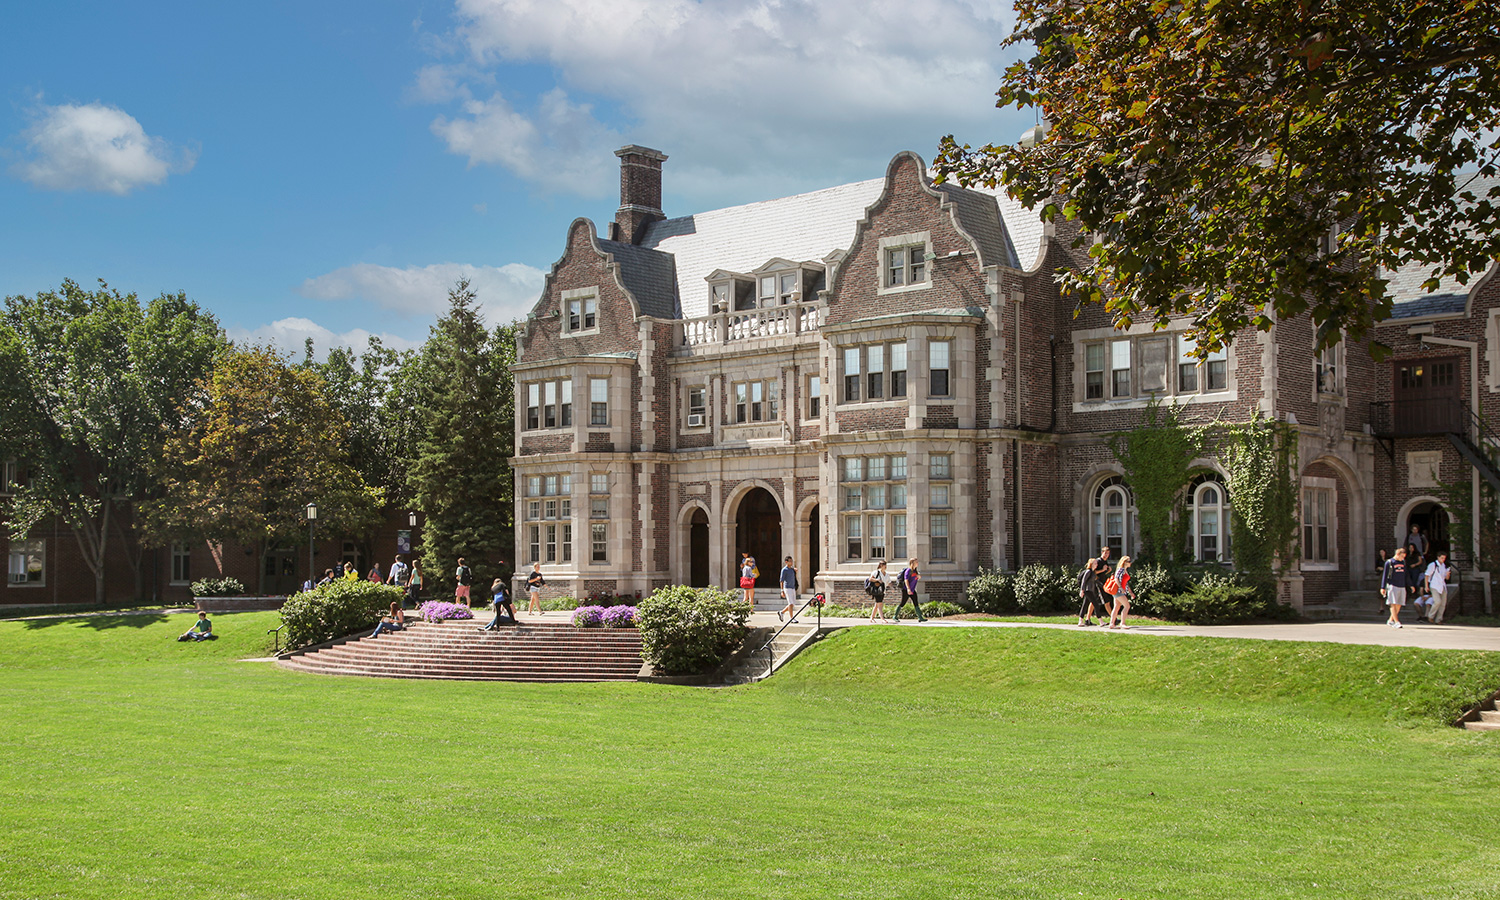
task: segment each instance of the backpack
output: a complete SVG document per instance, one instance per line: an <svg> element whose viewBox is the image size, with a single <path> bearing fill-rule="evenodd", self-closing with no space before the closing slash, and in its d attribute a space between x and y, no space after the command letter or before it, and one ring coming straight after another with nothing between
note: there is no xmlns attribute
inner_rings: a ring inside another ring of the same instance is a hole
<svg viewBox="0 0 1500 900"><path fill-rule="evenodd" d="M760 576L760 571L757 565L752 564L752 577L758 579Z"/></svg>

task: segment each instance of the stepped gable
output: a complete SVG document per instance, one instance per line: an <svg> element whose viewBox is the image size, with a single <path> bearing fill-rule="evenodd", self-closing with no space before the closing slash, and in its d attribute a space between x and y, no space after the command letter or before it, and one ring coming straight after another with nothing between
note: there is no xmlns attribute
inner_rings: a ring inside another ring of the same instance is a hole
<svg viewBox="0 0 1500 900"><path fill-rule="evenodd" d="M402 631L352 640L315 650L295 653L278 662L284 669L319 674L421 679L542 682L635 681L642 667L640 634L634 629L579 629L559 621L506 626L494 632L483 632L478 620L437 623L414 622Z"/></svg>

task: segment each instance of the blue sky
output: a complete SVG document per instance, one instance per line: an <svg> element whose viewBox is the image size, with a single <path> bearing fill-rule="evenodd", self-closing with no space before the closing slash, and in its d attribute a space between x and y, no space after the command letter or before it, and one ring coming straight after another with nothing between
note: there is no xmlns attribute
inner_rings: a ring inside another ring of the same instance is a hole
<svg viewBox="0 0 1500 900"><path fill-rule="evenodd" d="M664 207L673 216L879 176L895 151L912 148L930 160L940 136L951 131L968 141L1013 140L1031 121L1029 114L993 109L993 93L1006 60L998 46L1014 19L1007 4L958 0L771 2L724 0L452 0L448 2L75 3L6 4L0 29L0 295L31 294L70 278L90 286L97 278L146 297L180 289L216 313L233 337L300 347L303 338L360 345L371 332L400 347L422 340L458 274L471 276L492 321L525 314L575 217L609 220L618 201L617 147L637 142L666 152Z"/></svg>

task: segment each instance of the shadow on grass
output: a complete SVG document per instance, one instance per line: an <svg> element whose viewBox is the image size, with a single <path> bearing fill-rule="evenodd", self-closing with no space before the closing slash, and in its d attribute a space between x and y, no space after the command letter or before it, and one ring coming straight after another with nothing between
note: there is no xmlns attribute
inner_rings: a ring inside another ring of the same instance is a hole
<svg viewBox="0 0 1500 900"><path fill-rule="evenodd" d="M36 630L66 624L75 624L95 630L104 630L125 627L140 629L167 621L169 616L161 613L141 613L143 614L115 615L64 616L30 619L23 621L27 630Z"/></svg>

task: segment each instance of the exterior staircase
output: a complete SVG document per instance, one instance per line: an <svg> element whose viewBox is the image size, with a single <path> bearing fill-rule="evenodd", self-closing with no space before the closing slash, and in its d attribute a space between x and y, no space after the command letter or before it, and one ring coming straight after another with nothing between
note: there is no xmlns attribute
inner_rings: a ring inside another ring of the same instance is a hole
<svg viewBox="0 0 1500 900"><path fill-rule="evenodd" d="M799 618L799 624L789 624L775 636L771 643L769 656L764 648L765 640L752 641L743 654L731 660L728 668L721 673L723 684L748 684L767 678L803 649L818 638L818 629L805 615Z"/></svg>
<svg viewBox="0 0 1500 900"><path fill-rule="evenodd" d="M1384 621L1389 615L1378 590L1341 591L1330 602L1318 604L1310 603L1304 604L1303 615L1313 619L1332 619L1362 621Z"/></svg>
<svg viewBox="0 0 1500 900"><path fill-rule="evenodd" d="M1465 729L1480 731L1500 731L1500 712L1496 708L1496 697L1492 696L1469 714L1462 723Z"/></svg>
<svg viewBox="0 0 1500 900"><path fill-rule="evenodd" d="M642 666L640 634L634 629L580 629L565 623L525 623L486 633L477 619L437 623L415 622L402 631L351 640L293 653L278 661L286 669L319 674L428 679L534 682L587 682L636 679Z"/></svg>

